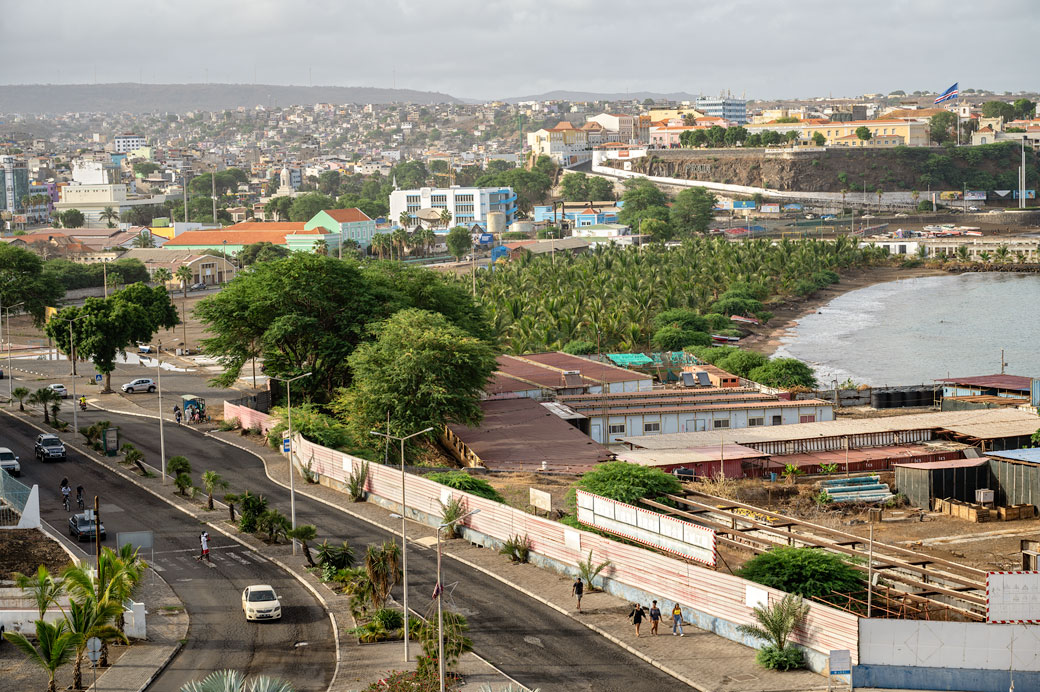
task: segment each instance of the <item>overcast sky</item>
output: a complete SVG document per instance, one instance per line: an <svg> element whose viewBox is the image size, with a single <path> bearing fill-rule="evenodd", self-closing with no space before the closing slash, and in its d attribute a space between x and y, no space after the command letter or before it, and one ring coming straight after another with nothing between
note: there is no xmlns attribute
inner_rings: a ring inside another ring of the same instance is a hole
<svg viewBox="0 0 1040 692"><path fill-rule="evenodd" d="M604 92L647 91L717 94L725 89L752 98L788 98L913 90L941 91L957 80L962 89L1037 90L1035 36L1040 24L1040 1L1006 0L993 8L976 0L709 0L145 0L56 0L43 5L23 0L1 0L4 33L0 45L0 84L124 82L173 83L200 82L393 87L443 92L459 97L485 99L541 93L557 89Z"/></svg>

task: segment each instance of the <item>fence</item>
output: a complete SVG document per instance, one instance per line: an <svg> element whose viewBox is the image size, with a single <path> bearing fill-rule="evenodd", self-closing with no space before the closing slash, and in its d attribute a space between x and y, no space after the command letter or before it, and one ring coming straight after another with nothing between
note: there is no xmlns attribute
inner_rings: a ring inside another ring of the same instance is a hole
<svg viewBox="0 0 1040 692"><path fill-rule="evenodd" d="M685 618L700 628L753 647L759 642L737 632L737 625L754 622L753 606L767 600L772 603L784 597L785 593L636 546L628 545L518 510L493 501L460 492L418 476L406 475L407 515L414 520L431 525L440 523L441 503L452 497L463 497L468 510L482 510L467 519L461 532L471 542L496 548L513 535L528 535L532 546L532 562L561 573L576 574L576 564L592 555L594 562L611 561L601 588L630 601L646 603L651 599L682 604ZM806 648L809 666L818 672L824 669L829 649L848 649L856 659L859 617L817 603L810 603L810 615L792 639ZM300 463L309 464L319 481L332 487L342 487L359 460L298 437L293 444ZM371 463L367 483L369 500L400 512L401 474L397 469ZM225 417L240 416L239 407L225 403Z"/></svg>
<svg viewBox="0 0 1040 692"><path fill-rule="evenodd" d="M36 528L40 526L38 491L35 486L31 488L13 478L5 471L0 470L0 528Z"/></svg>

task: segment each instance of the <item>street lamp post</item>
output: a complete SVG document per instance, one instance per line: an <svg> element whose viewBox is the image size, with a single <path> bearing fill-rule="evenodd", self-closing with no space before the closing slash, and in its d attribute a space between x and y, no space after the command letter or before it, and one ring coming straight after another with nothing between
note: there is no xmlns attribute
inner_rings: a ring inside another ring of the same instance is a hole
<svg viewBox="0 0 1040 692"><path fill-rule="evenodd" d="M14 305L1 308L6 311L6 325L3 327L7 337L7 352L9 388L9 396L11 401L13 401L13 371L12 358L11 337L9 320L10 316L10 311L15 308L22 306L25 302L21 302Z"/></svg>
<svg viewBox="0 0 1040 692"><path fill-rule="evenodd" d="M438 655L440 692L445 692L445 668L442 601L443 589L441 582L441 530L457 523L468 517L479 513L481 509L475 509L451 521L440 524L437 528L437 580L435 588L435 593L437 600L438 626Z"/></svg>
<svg viewBox="0 0 1040 692"><path fill-rule="evenodd" d="M75 371L75 348L73 334L73 323L86 315L81 315L68 321L69 323L69 336L70 340L69 357L73 364L72 385L73 415L73 430L78 432L78 417L77 412L79 406L76 395L76 380L78 376Z"/></svg>
<svg viewBox="0 0 1040 692"><path fill-rule="evenodd" d="M227 258L226 251L227 241L225 238L222 242L223 256L223 261L222 272L223 280L221 283L225 284L228 282L227 271Z"/></svg>
<svg viewBox="0 0 1040 692"><path fill-rule="evenodd" d="M295 503L295 492L293 458L293 446L291 412L291 383L296 380L312 375L311 371L292 378L284 378L270 377L270 379L278 379L284 382L286 386L288 418L289 473L290 487L291 528L295 530L296 526ZM297 555L297 540L294 538L292 542L293 555Z"/></svg>
<svg viewBox="0 0 1040 692"><path fill-rule="evenodd" d="M165 451L163 411L162 402L161 371L161 362L160 358L161 352L161 341L157 342L156 359L156 389L158 393L158 411L160 440L161 472L162 484L165 485L167 480Z"/></svg>
<svg viewBox="0 0 1040 692"><path fill-rule="evenodd" d="M376 431L370 431L372 435L384 437L388 440L393 439L399 441L400 445L401 478L402 556L402 576L404 623L404 653L405 661L409 661L409 638L407 634L409 630L409 625L407 567L406 510L406 495L405 488L406 482L404 448L405 441L413 437L432 431L432 426L423 430L404 437L400 437Z"/></svg>

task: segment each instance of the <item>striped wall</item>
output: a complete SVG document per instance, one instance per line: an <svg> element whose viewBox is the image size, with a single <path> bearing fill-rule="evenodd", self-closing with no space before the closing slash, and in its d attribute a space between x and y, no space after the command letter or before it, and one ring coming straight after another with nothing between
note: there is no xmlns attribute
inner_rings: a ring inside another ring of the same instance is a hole
<svg viewBox="0 0 1040 692"><path fill-rule="evenodd" d="M698 627L753 647L758 642L737 632L736 625L754 622L752 607L755 595L765 591L771 603L784 597L783 592L635 546L625 544L518 510L503 504L456 491L417 475L406 475L407 514L411 519L433 525L439 522L441 502L453 496L463 496L468 509L482 510L465 520L464 536L474 543L497 547L512 535L528 535L532 545L532 562L562 573L576 574L576 563L587 559L590 551L595 564L609 559L612 565L604 571L603 589L627 600L648 603L652 599L682 605L685 618ZM810 603L810 614L802 628L794 634L793 640L805 647L810 667L818 672L824 670L829 649L849 649L855 664L858 654L859 617L818 603ZM297 437L293 444L299 460L335 488L345 482L355 465L363 461ZM368 482L369 500L400 512L401 473L392 467L370 464ZM238 416L237 407L225 403L225 417Z"/></svg>

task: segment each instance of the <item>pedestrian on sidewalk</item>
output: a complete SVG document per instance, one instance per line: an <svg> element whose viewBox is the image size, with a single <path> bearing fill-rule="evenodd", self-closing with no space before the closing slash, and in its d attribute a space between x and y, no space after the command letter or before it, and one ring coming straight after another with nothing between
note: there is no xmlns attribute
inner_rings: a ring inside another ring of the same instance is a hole
<svg viewBox="0 0 1040 692"><path fill-rule="evenodd" d="M577 598L577 611L581 613L581 603L584 587L583 582L580 576L577 576L574 583L572 585L572 594Z"/></svg>
<svg viewBox="0 0 1040 692"><path fill-rule="evenodd" d="M209 541L208 532L204 531L200 534L201 553L198 559L200 560L205 559L208 563L212 563L209 556Z"/></svg>
<svg viewBox="0 0 1040 692"><path fill-rule="evenodd" d="M636 603L632 605L632 609L628 617L632 620L635 627L636 637L640 637L640 625L645 616L645 608Z"/></svg>
<svg viewBox="0 0 1040 692"><path fill-rule="evenodd" d="M176 410L174 416L175 414L175 419L177 424L180 424L182 419L182 414L180 410Z"/></svg>
<svg viewBox="0 0 1040 692"><path fill-rule="evenodd" d="M651 634L655 637L658 633L658 628L661 617L661 613L656 600L653 600L649 613L651 621Z"/></svg>
<svg viewBox="0 0 1040 692"><path fill-rule="evenodd" d="M677 634L681 637L684 637L682 626L682 612L679 604L675 603L672 611L673 621L673 636Z"/></svg>

